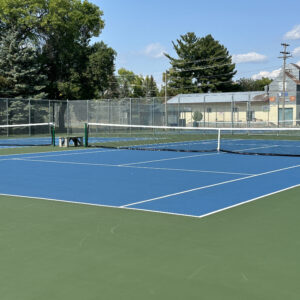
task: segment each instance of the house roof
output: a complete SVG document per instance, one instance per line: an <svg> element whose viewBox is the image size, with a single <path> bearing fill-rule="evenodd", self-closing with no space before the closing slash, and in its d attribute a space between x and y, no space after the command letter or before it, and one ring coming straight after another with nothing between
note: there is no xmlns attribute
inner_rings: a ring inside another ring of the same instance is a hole
<svg viewBox="0 0 300 300"><path fill-rule="evenodd" d="M300 70L300 66L296 64L292 63L291 65L292 65L298 69Z"/></svg>
<svg viewBox="0 0 300 300"><path fill-rule="evenodd" d="M290 73L290 72L287 71L285 72L287 76L291 79L298 85L300 85L300 80L298 80L295 76ZM300 70L300 66L299 68L296 64L295 66L297 66Z"/></svg>
<svg viewBox="0 0 300 300"><path fill-rule="evenodd" d="M224 93L213 93L191 94L180 94L168 100L167 104L179 104L177 103L186 104L210 103L231 103L232 101L237 102L261 101L268 101L268 97L264 91L254 91L252 92L246 92Z"/></svg>

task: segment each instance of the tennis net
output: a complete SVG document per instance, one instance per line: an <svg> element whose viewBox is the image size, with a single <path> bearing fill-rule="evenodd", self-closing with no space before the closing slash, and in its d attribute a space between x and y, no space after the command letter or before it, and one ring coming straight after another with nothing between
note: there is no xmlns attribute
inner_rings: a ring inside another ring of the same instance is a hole
<svg viewBox="0 0 300 300"><path fill-rule="evenodd" d="M300 156L300 128L242 128L210 128L188 127L148 126L96 123L87 123L86 126L85 140L86 146L116 148L122 149L145 150L171 151L186 152L213 152L218 151L223 152L243 154L269 155L290 156Z"/></svg>
<svg viewBox="0 0 300 300"><path fill-rule="evenodd" d="M14 147L19 146L40 146L55 145L55 129L53 123L35 123L33 124L26 124L4 125L0 125L0 146Z"/></svg>

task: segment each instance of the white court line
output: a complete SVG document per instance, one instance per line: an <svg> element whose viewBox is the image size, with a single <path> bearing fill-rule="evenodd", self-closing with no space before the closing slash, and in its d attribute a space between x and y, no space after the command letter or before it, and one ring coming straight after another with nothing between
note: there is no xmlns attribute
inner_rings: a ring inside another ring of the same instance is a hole
<svg viewBox="0 0 300 300"><path fill-rule="evenodd" d="M128 208L116 206L102 204L98 204L85 202L80 202L65 200L56 199L52 198L37 197L33 196L21 195L10 194L0 193L0 196L12 197L16 197L32 199L41 200L51 201L68 204L82 205L87 206L110 208L121 210L142 211L156 213L162 214L179 216L183 216L191 218L200 218L197 216L186 214L177 213L158 211L135 208Z"/></svg>
<svg viewBox="0 0 300 300"><path fill-rule="evenodd" d="M289 190L295 188L300 187L300 184L286 188L270 193L233 205L225 208L214 211L213 212L198 216L194 215L185 214L161 211L146 209L117 206L113 206L109 205L99 204L79 202L64 200L50 198L36 197L32 196L20 195L0 193L0 196L12 197L16 197L32 199L41 200L52 201L61 203L70 204L89 206L99 207L110 208L125 210L139 211L169 215L182 216L186 217L199 219L213 215L245 204L273 195Z"/></svg>
<svg viewBox="0 0 300 300"><path fill-rule="evenodd" d="M148 167L135 166L119 165L110 164L96 163L72 162L60 161L47 160L43 160L27 158L15 158L13 159L8 159L11 160L23 161L38 162L52 163L61 164L82 165L91 166L101 166L108 167L123 168L144 169L156 170L169 171L176 171L200 173L224 174L231 175L245 175L243 176L254 175L252 174L247 173L227 172L222 171L202 170L183 169L171 168Z"/></svg>
<svg viewBox="0 0 300 300"><path fill-rule="evenodd" d="M66 156L75 155L90 154L99 153L114 152L119 150L117 149L112 149L108 150L106 149L104 150L92 151L88 151L77 153L70 153L72 151L67 151L68 153L64 153L56 155L56 154L45 155L35 156L30 157L30 158L35 159L35 158L54 157Z"/></svg>
<svg viewBox="0 0 300 300"><path fill-rule="evenodd" d="M300 187L300 184L299 184L286 188L282 189L271 193L265 194L261 196L251 199L235 204L218 210L202 215L198 216L200 218L204 218L204 217L212 215L223 211L228 210L235 207L241 206L241 205L249 203L266 197L277 194L281 192L282 192L295 188Z"/></svg>
<svg viewBox="0 0 300 300"><path fill-rule="evenodd" d="M2 161L8 161L13 159L11 158L6 158L4 159L0 159L0 163Z"/></svg>
<svg viewBox="0 0 300 300"><path fill-rule="evenodd" d="M75 149L56 151L34 152L35 153L21 153L11 154L1 155L1 150L0 153L0 161L3 160L13 159L13 156L21 156L23 155L27 157L28 156L30 157L28 158L33 158L38 157L36 158L43 157L62 156L73 155L82 154L103 152L118 151L118 149L114 149L108 150L104 148L102 149L104 150L90 151L88 150L96 150L94 149ZM32 156L30 155L35 155L38 154L46 154L44 155L36 156ZM57 154L45 155L48 154L49 154L50 153L59 153ZM7 158L1 159L3 158L1 157L9 157ZM77 153L77 151L80 151L80 153Z"/></svg>
<svg viewBox="0 0 300 300"><path fill-rule="evenodd" d="M132 203L127 204L121 207L129 207L135 205L141 204L158 200L175 196L192 192L209 188L226 184L244 180L260 176L266 175L283 171L300 167L300 165L296 165L294 166L288 167L274 170L272 171L265 172L244 177L236 179L221 182L214 184L204 186L191 189L179 192L161 196L150 199L140 201Z"/></svg>
<svg viewBox="0 0 300 300"><path fill-rule="evenodd" d="M262 149L271 148L278 147L278 145L273 145L271 146L263 146L251 148L241 149L236 149L232 151L244 151L253 150Z"/></svg>
<svg viewBox="0 0 300 300"><path fill-rule="evenodd" d="M143 164L147 163L158 162L164 161L175 160L183 159L197 157L206 156L215 155L219 155L222 153L210 153L208 154L202 154L186 156L182 156L173 158L169 158L154 160L144 161L132 163L124 164L120 164L117 166L127 166L139 164Z"/></svg>

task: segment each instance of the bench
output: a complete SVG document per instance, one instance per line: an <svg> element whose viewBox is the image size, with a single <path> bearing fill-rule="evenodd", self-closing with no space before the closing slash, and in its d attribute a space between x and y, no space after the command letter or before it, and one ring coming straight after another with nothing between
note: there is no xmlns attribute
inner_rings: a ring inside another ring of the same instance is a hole
<svg viewBox="0 0 300 300"><path fill-rule="evenodd" d="M63 137L59 137L59 147L69 147L72 140L74 147L82 146L84 145L83 140L83 136L61 136Z"/></svg>

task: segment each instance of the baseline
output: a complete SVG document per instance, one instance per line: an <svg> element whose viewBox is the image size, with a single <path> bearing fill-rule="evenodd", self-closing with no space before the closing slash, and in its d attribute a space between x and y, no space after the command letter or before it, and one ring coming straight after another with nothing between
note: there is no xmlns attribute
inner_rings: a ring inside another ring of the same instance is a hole
<svg viewBox="0 0 300 300"><path fill-rule="evenodd" d="M121 206L124 207L128 207L145 203L155 201L162 199L189 193L196 191L197 191L210 188L217 186L223 185L248 179L266 175L281 172L287 170L298 168L300 167L300 163L299 165L292 166L284 168L274 170L261 173L248 176L230 180L225 181L217 183L199 187L179 192L161 196L150 199L139 201L133 203L129 203L125 205Z"/></svg>

